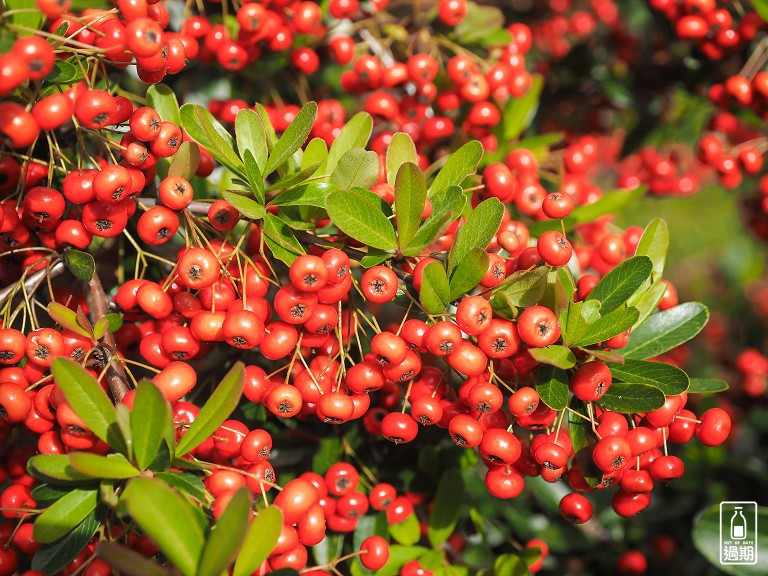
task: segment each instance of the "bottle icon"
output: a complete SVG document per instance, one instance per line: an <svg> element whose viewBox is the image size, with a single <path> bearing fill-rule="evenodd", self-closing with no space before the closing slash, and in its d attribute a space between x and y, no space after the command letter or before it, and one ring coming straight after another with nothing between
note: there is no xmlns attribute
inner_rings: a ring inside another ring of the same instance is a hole
<svg viewBox="0 0 768 576"><path fill-rule="evenodd" d="M732 540L737 540L746 539L747 535L747 523L742 511L742 507L735 507L733 517L732 515L730 526L730 535Z"/></svg>

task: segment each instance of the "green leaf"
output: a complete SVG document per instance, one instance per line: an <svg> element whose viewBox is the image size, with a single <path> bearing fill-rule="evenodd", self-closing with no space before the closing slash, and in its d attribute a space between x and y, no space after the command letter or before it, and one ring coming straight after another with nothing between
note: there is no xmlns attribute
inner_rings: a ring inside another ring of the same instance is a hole
<svg viewBox="0 0 768 576"><path fill-rule="evenodd" d="M768 0L753 0L752 5L757 13L764 20L762 21L768 22Z"/></svg>
<svg viewBox="0 0 768 576"><path fill-rule="evenodd" d="M158 546L164 555L186 576L195 576L205 540L203 530L192 505L161 480L146 478L134 478L128 484L123 495L126 509L144 533L148 535Z"/></svg>
<svg viewBox="0 0 768 576"><path fill-rule="evenodd" d="M57 302L50 302L47 308L49 316L54 322L71 331L88 338L94 336L78 324L76 312Z"/></svg>
<svg viewBox="0 0 768 576"><path fill-rule="evenodd" d="M235 493L218 520L212 528L202 553L198 569L197 576L219 576L230 564L234 559L244 540L248 526L248 521L250 514L250 500L247 488L241 487Z"/></svg>
<svg viewBox="0 0 768 576"><path fill-rule="evenodd" d="M323 182L310 182L303 185L282 192L275 197L270 203L270 205L277 206L313 206L321 208L325 208L327 195L336 188L330 184Z"/></svg>
<svg viewBox="0 0 768 576"><path fill-rule="evenodd" d="M269 152L264 127L260 116L252 109L245 108L238 112L235 119L235 130L237 146L240 153L245 162L245 151L250 152L258 169L258 173L262 174L267 162Z"/></svg>
<svg viewBox="0 0 768 576"><path fill-rule="evenodd" d="M155 110L163 121L168 121L180 126L182 122L180 114L179 107L174 91L165 84L155 84L148 87L146 95L146 104Z"/></svg>
<svg viewBox="0 0 768 576"><path fill-rule="evenodd" d="M637 308L639 313L638 319L633 326L633 330L644 323L657 309L666 291L667 286L662 280L658 280L649 287L647 291L637 293L628 300L628 305Z"/></svg>
<svg viewBox="0 0 768 576"><path fill-rule="evenodd" d="M83 521L90 513L94 511L98 503L98 491L93 489L78 489L77 487L51 505L39 516L34 521L33 532L35 539L42 543L50 543L60 539L69 533Z"/></svg>
<svg viewBox="0 0 768 576"><path fill-rule="evenodd" d="M564 370L574 367L577 361L576 357L572 351L567 347L556 345L551 345L543 348L530 348L528 351L531 356L540 363L550 365Z"/></svg>
<svg viewBox="0 0 768 576"><path fill-rule="evenodd" d="M115 333L123 324L123 318L121 314L115 313L108 313L107 315L99 319L94 326L94 332L93 336L96 340L100 340L107 332Z"/></svg>
<svg viewBox="0 0 768 576"><path fill-rule="evenodd" d="M194 140L205 147L220 164L239 174L243 174L244 168L243 163L238 156L235 150L235 144L231 135L207 109L195 104L185 104L180 108L181 123L184 128Z"/></svg>
<svg viewBox="0 0 768 576"><path fill-rule="evenodd" d="M156 456L160 443L164 440L171 450L175 447L174 427L170 405L155 384L148 380L141 380L137 386L130 418L135 460L138 466L143 470L147 469Z"/></svg>
<svg viewBox="0 0 768 576"><path fill-rule="evenodd" d="M63 256L64 264L73 276L79 280L90 281L95 273L95 261L92 255L72 248L68 248L64 252Z"/></svg>
<svg viewBox="0 0 768 576"><path fill-rule="evenodd" d="M639 360L626 358L623 364L608 364L615 381L649 384L658 388L667 396L675 396L684 392L688 389L690 382L688 375L681 369L665 363Z"/></svg>
<svg viewBox="0 0 768 576"><path fill-rule="evenodd" d="M306 253L303 248L286 222L276 215L267 212L264 218L263 234L265 242L274 256L289 266L297 258Z"/></svg>
<svg viewBox="0 0 768 576"><path fill-rule="evenodd" d="M317 447L312 458L312 471L318 474L324 475L333 464L338 461L342 454L342 448L341 439L336 436L325 436L320 439Z"/></svg>
<svg viewBox="0 0 768 576"><path fill-rule="evenodd" d="M405 546L411 546L417 543L420 539L420 528L418 519L415 514L411 514L408 518L401 522L388 525L388 530L391 536L399 543Z"/></svg>
<svg viewBox="0 0 768 576"><path fill-rule="evenodd" d="M235 409L241 397L244 384L244 366L242 362L237 362L223 378L201 409L195 420L181 439L176 450L176 456L180 457L196 447L212 434L229 416Z"/></svg>
<svg viewBox="0 0 768 576"><path fill-rule="evenodd" d="M551 268L545 267L540 267L530 270L521 270L513 273L501 284L494 290L494 294L499 294L503 296L505 301L509 306L516 307L529 307L535 305L542 297L547 284L547 277Z"/></svg>
<svg viewBox="0 0 768 576"><path fill-rule="evenodd" d="M690 378L690 384L688 390L689 393L712 393L726 391L729 387L728 383L723 380L712 378Z"/></svg>
<svg viewBox="0 0 768 576"><path fill-rule="evenodd" d="M606 392L597 403L602 407L615 412L630 414L651 411L663 406L666 400L664 393L659 388L647 384L633 383L613 382Z"/></svg>
<svg viewBox="0 0 768 576"><path fill-rule="evenodd" d="M303 107L275 144L269 155L263 174L268 175L284 164L304 143L309 135L317 114L317 102L311 101Z"/></svg>
<svg viewBox="0 0 768 576"><path fill-rule="evenodd" d="M450 223L460 215L466 202L466 197L459 186L452 186L444 189L432 197L432 213L421 225L409 245L400 251L406 256L414 256L419 254L431 244L446 230Z"/></svg>
<svg viewBox="0 0 768 576"><path fill-rule="evenodd" d="M282 514L280 510L272 505L259 511L258 515L254 518L247 530L243 544L235 562L233 576L249 576L258 569L271 553L279 537L283 523Z"/></svg>
<svg viewBox="0 0 768 576"><path fill-rule="evenodd" d="M312 552L316 564L321 565L326 564L342 556L343 552L344 539L343 534L327 534L320 543L312 547ZM368 519L373 517L367 516L363 516L358 520Z"/></svg>
<svg viewBox="0 0 768 576"><path fill-rule="evenodd" d="M54 502L57 500L70 493L71 487L55 487L44 483L35 485L31 492L32 498L36 500L39 504L45 502Z"/></svg>
<svg viewBox="0 0 768 576"><path fill-rule="evenodd" d="M592 458L593 449L598 439L589 421L577 415L578 413L587 418L588 413L585 404L573 395L570 402L568 417L568 433L570 437L576 461L585 479L590 486L595 487L602 481L602 474L595 464Z"/></svg>
<svg viewBox="0 0 768 576"><path fill-rule="evenodd" d="M631 328L638 319L639 313L637 309L633 307L616 309L615 310L601 317L590 324L584 333L581 338L571 343L575 346L586 346L602 342L622 333Z"/></svg>
<svg viewBox="0 0 768 576"><path fill-rule="evenodd" d="M366 151L362 148L352 148L345 153L339 161L330 177L330 183L340 189L349 189L355 187L359 187L367 189L376 184L378 176L378 155L374 152L370 151Z"/></svg>
<svg viewBox="0 0 768 576"><path fill-rule="evenodd" d="M597 321L600 317L600 302L593 300L584 302L569 302L566 307L561 313L559 319L562 337L564 343L569 346L575 342L583 338L587 331L591 322Z"/></svg>
<svg viewBox="0 0 768 576"><path fill-rule="evenodd" d="M252 192L257 202L263 205L266 201L264 183L262 173L255 158L250 150L245 150L243 153L243 158L245 173Z"/></svg>
<svg viewBox="0 0 768 576"><path fill-rule="evenodd" d="M440 314L444 312L448 303L450 302L450 290L448 280L444 268L440 262L431 262L424 268L423 272L421 288L419 295L422 304L429 314Z"/></svg>
<svg viewBox="0 0 768 576"><path fill-rule="evenodd" d="M496 558L494 565L494 574L498 576L528 576L529 572L528 567L524 560L518 556L510 554L503 554Z"/></svg>
<svg viewBox="0 0 768 576"><path fill-rule="evenodd" d="M479 285L480 282L488 271L489 261L489 257L486 251L482 248L476 247L471 250L458 264L451 275L450 280L450 300L452 301L456 299L460 296L469 292Z"/></svg>
<svg viewBox="0 0 768 576"><path fill-rule="evenodd" d="M370 246L384 250L395 250L397 244L394 228L381 209L381 199L374 193L359 189L349 191L343 190L332 192L326 197L326 207L329 215L334 224L347 235Z"/></svg>
<svg viewBox="0 0 768 576"><path fill-rule="evenodd" d="M34 30L40 29L45 19L34 0L7 0L4 2L6 10L30 10L28 11L18 12L10 16L10 19L13 24ZM15 31L16 36L29 36L34 32L23 30Z"/></svg>
<svg viewBox="0 0 768 576"><path fill-rule="evenodd" d="M53 67L49 73L44 79L44 82L51 84L67 84L72 83L82 78L82 72L78 67L66 60L56 60Z"/></svg>
<svg viewBox="0 0 768 576"><path fill-rule="evenodd" d="M328 144L321 138L316 137L311 140L310 141L305 148L302 158L301 171L305 170L312 166L317 166L314 171L315 175L324 165L327 165L328 153Z"/></svg>
<svg viewBox="0 0 768 576"><path fill-rule="evenodd" d="M563 370L552 365L545 364L537 368L535 375L535 386L541 400L548 406L554 410L560 411L565 409L568 405L569 391L569 381L567 373Z"/></svg>
<svg viewBox="0 0 768 576"><path fill-rule="evenodd" d="M601 314L604 315L616 309L623 304L650 278L653 268L653 263L648 256L635 256L626 260L607 273L590 292L587 300L597 300L601 302Z"/></svg>
<svg viewBox="0 0 768 576"><path fill-rule="evenodd" d="M369 248L367 254L360 259L360 265L364 268L369 268L380 264L392 256L387 252L382 251L375 248Z"/></svg>
<svg viewBox="0 0 768 576"><path fill-rule="evenodd" d="M115 404L115 414L116 422L125 443L125 449L124 454L130 461L133 457L133 441L130 426L130 412L127 406L122 403Z"/></svg>
<svg viewBox="0 0 768 576"><path fill-rule="evenodd" d="M272 124L267 111L261 103L255 103L255 110L261 119L264 130L268 148L269 151L272 151L278 139L274 128ZM264 166L266 167L266 162Z"/></svg>
<svg viewBox="0 0 768 576"><path fill-rule="evenodd" d="M202 503L205 499L205 488L201 477L191 474L176 472L161 472L156 472L155 477L164 481L181 493Z"/></svg>
<svg viewBox="0 0 768 576"><path fill-rule="evenodd" d="M331 145L328 154L326 166L324 167L325 173L332 173L342 156L349 150L356 147L364 148L368 142L373 129L373 121L371 116L366 112L359 112L346 123Z"/></svg>
<svg viewBox="0 0 768 576"><path fill-rule="evenodd" d="M47 454L45 455L36 455L29 459L27 463L27 471L33 476L44 481L57 484L62 483L90 481L91 479L72 468L68 455L64 454L51 455Z"/></svg>
<svg viewBox="0 0 768 576"><path fill-rule="evenodd" d="M387 181L391 186L395 186L397 176L401 166L406 163L412 163L418 165L418 157L415 145L410 135L402 132L397 132L393 136L387 149L386 158L386 165Z"/></svg>
<svg viewBox="0 0 768 576"><path fill-rule="evenodd" d="M489 198L479 204L470 214L463 226L460 226L456 234L456 239L450 250L448 259L450 272L474 247L486 248L498 230L504 213L504 205L496 198Z"/></svg>
<svg viewBox="0 0 768 576"><path fill-rule="evenodd" d="M465 490L462 475L460 469L452 468L443 473L439 482L428 525L428 538L431 545L436 548L446 541L453 532L465 503Z"/></svg>
<svg viewBox="0 0 768 576"><path fill-rule="evenodd" d="M502 112L502 120L496 130L496 134L500 142L508 142L517 139L532 122L538 109L540 97L544 82L543 77L537 73L532 76L532 83L528 91L521 98L510 98L507 102L506 106Z"/></svg>
<svg viewBox="0 0 768 576"><path fill-rule="evenodd" d="M667 252L669 247L669 231L666 221L660 218L656 218L647 225L638 244L635 254L637 256L647 256L651 259L653 266L652 281L658 281L662 276L664 271Z"/></svg>
<svg viewBox="0 0 768 576"><path fill-rule="evenodd" d="M256 201L236 192L226 190L222 192L222 197L236 208L241 215L247 219L256 220L264 218L266 211L265 207Z"/></svg>
<svg viewBox="0 0 768 576"><path fill-rule="evenodd" d="M267 189L269 192L288 189L305 182L312 176L320 164L316 163L293 173L289 174L281 178Z"/></svg>
<svg viewBox="0 0 768 576"><path fill-rule="evenodd" d="M392 544L389 549L390 553L389 559L384 567L378 571L374 572L375 576L398 576L400 570L404 565L413 560L419 559L429 552L429 549L421 546L405 546L397 544Z"/></svg>
<svg viewBox="0 0 768 576"><path fill-rule="evenodd" d="M83 452L74 452L69 455L70 464L75 471L88 477L98 479L127 479L135 477L139 475L140 471L133 466L122 454L112 454L105 456Z"/></svg>
<svg viewBox="0 0 768 576"><path fill-rule="evenodd" d="M167 176L181 176L188 180L194 177L199 166L200 158L200 149L197 143L190 141L186 141L181 143L169 164L167 172Z"/></svg>
<svg viewBox="0 0 768 576"><path fill-rule="evenodd" d="M82 366L67 358L60 357L53 360L51 371L55 381L62 391L69 405L95 435L116 450L125 452L126 448L125 441L121 434L117 425L114 406L98 382Z"/></svg>
<svg viewBox="0 0 768 576"><path fill-rule="evenodd" d="M500 9L494 6L481 6L474 2L468 1L466 4L466 15L459 24L455 26L454 32L456 36L462 44L470 44L483 41L487 34L492 34L501 29L505 19L504 15ZM509 43L509 38L505 43Z"/></svg>
<svg viewBox="0 0 768 576"><path fill-rule="evenodd" d="M101 520L98 508L90 513L78 526L71 530L63 537L51 543L41 545L32 557L31 562L31 568L47 574L56 574L65 567L84 549L101 525Z"/></svg>
<svg viewBox="0 0 768 576"><path fill-rule="evenodd" d="M662 354L688 341L697 335L707 323L709 316L709 312L706 306L697 302L688 302L651 315L648 320L632 332L628 344L618 352L628 358L644 359Z"/></svg>
<svg viewBox="0 0 768 576"><path fill-rule="evenodd" d="M98 557L108 564L122 575L127 576L168 576L168 571L156 562L131 549L126 546L105 540L101 540L98 544L95 552Z"/></svg>
<svg viewBox="0 0 768 576"><path fill-rule="evenodd" d="M749 514L746 509L743 514L747 522L746 538L754 542L757 564L745 565L721 564L721 552L723 545L723 540L729 540L730 519L734 514L734 506L724 505L721 518L721 507L718 503L702 511L695 520L691 536L695 547L713 566L712 574L718 572L736 576L762 576L768 572L768 557L760 547L768 540L768 508L761 506L757 506L757 519L754 514L754 508L749 507Z"/></svg>
<svg viewBox="0 0 768 576"><path fill-rule="evenodd" d="M421 222L421 218L425 207L427 187L425 177L418 165L410 162L405 162L399 166L394 186L394 201L398 235L398 243L401 248L409 246L415 236Z"/></svg>
<svg viewBox="0 0 768 576"><path fill-rule="evenodd" d="M478 166L483 155L483 149L482 145L479 141L473 140L468 142L452 153L435 177L428 190L430 197L447 188L453 186L460 186L463 181L469 176L476 173Z"/></svg>

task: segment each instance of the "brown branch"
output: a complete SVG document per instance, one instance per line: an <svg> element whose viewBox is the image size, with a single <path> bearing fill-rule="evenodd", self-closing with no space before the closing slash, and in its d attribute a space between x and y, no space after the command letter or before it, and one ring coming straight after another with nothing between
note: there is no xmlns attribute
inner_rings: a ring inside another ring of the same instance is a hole
<svg viewBox="0 0 768 576"><path fill-rule="evenodd" d="M115 403L120 403L122 399L131 389L123 364L118 360L112 361L117 349L114 335L108 331L103 336L103 346L100 350L103 354L104 363L109 365L107 372L107 379L110 392ZM94 325L108 314L108 301L97 271L95 271L90 281L84 283L84 290L89 308L90 322Z"/></svg>

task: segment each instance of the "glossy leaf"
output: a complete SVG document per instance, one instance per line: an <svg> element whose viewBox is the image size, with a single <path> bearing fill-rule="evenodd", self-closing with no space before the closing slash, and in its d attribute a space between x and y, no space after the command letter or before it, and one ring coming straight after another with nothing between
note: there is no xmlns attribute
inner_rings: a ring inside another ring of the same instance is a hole
<svg viewBox="0 0 768 576"><path fill-rule="evenodd" d="M260 174L262 174L266 165L268 156L268 149L265 131L261 118L253 109L245 108L238 112L235 119L235 131L238 150L245 162L245 152L249 151L251 154Z"/></svg>
<svg viewBox="0 0 768 576"><path fill-rule="evenodd" d="M577 359L573 352L567 347L556 345L552 345L542 348L531 348L527 351L534 359L543 364L547 364L565 370L575 366Z"/></svg>
<svg viewBox="0 0 768 576"><path fill-rule="evenodd" d="M91 480L88 477L76 471L71 465L68 455L64 454L46 454L44 455L36 455L29 459L27 463L27 469L28 473L35 477L44 481L58 484L59 483L81 482Z"/></svg>
<svg viewBox="0 0 768 576"><path fill-rule="evenodd" d="M768 541L768 508L761 506L757 506L757 518L755 519L753 509L749 509L750 517L747 521L747 538L754 541L756 549L756 564L732 565L721 563L721 552L723 544L723 539L728 539L728 533L730 518L721 518L720 504L716 504L700 512L695 520L691 536L695 547L713 566L714 572L719 572L735 576L762 576L768 573L768 557L761 548L761 544ZM730 508L731 515L734 508Z"/></svg>
<svg viewBox="0 0 768 576"><path fill-rule="evenodd" d="M142 380L137 386L130 418L135 461L143 471L150 466L156 455L161 442L165 441L169 448L175 447L174 429L171 408L158 388L150 380Z"/></svg>
<svg viewBox="0 0 768 576"><path fill-rule="evenodd" d="M50 317L54 322L71 331L89 338L93 335L79 325L76 312L63 305L56 302L50 302L47 309Z"/></svg>
<svg viewBox="0 0 768 576"><path fill-rule="evenodd" d="M84 549L101 525L101 517L97 508L90 513L82 522L64 536L54 542L41 545L32 557L31 562L31 568L47 574L56 574L65 567Z"/></svg>
<svg viewBox="0 0 768 576"><path fill-rule="evenodd" d="M375 248L369 248L367 254L359 260L360 264L363 268L369 268L380 264L390 258L392 256L388 252L382 251Z"/></svg>
<svg viewBox="0 0 768 576"><path fill-rule="evenodd" d="M126 546L105 540L101 540L96 547L96 556L108 564L122 575L127 576L168 576L167 570L156 562L131 549Z"/></svg>
<svg viewBox="0 0 768 576"><path fill-rule="evenodd" d="M91 254L70 248L63 252L63 260L67 268L73 276L79 280L90 281L95 273L95 260Z"/></svg>
<svg viewBox="0 0 768 576"><path fill-rule="evenodd" d="M528 576L529 572L528 567L523 559L518 556L511 554L504 554L497 557L494 563L494 573L498 576L502 575L509 576Z"/></svg>
<svg viewBox="0 0 768 576"><path fill-rule="evenodd" d="M274 256L289 266L297 258L305 253L304 249L295 236L286 222L279 217L270 213L266 213L264 220L263 234L265 242Z"/></svg>
<svg viewBox="0 0 768 576"><path fill-rule="evenodd" d="M64 487L62 486L54 486L44 483L39 483L33 487L31 492L32 498L38 502L38 505L49 502L54 502L66 495L71 491L71 486Z"/></svg>
<svg viewBox="0 0 768 576"><path fill-rule="evenodd" d="M135 478L128 483L123 496L126 509L144 533L153 539L163 553L180 571L185 576L195 576L205 539L203 531L191 504L179 495L166 484L158 479L142 478Z"/></svg>
<svg viewBox="0 0 768 576"><path fill-rule="evenodd" d="M437 547L444 543L453 532L465 503L465 492L463 479L459 469L453 468L443 473L439 482L428 525L428 538L431 545Z"/></svg>
<svg viewBox="0 0 768 576"><path fill-rule="evenodd" d="M230 564L234 559L244 540L248 526L248 521L250 514L250 501L248 490L244 487L240 487L234 494L221 515L212 528L203 550L197 572L197 576L219 576Z"/></svg>
<svg viewBox="0 0 768 576"><path fill-rule="evenodd" d="M181 456L193 449L207 438L227 419L237 406L242 394L244 382L244 366L242 362L237 362L222 379L201 409L195 420L181 439L176 450L176 455Z"/></svg>
<svg viewBox="0 0 768 576"><path fill-rule="evenodd" d="M633 307L617 309L601 317L590 324L582 336L572 344L576 346L587 346L607 340L630 329L638 319L639 313L637 309Z"/></svg>
<svg viewBox="0 0 768 576"><path fill-rule="evenodd" d="M66 84L71 83L82 77L82 72L76 65L64 60L56 60L51 70L44 79L44 82L50 84Z"/></svg>
<svg viewBox="0 0 768 576"><path fill-rule="evenodd" d="M307 181L314 173L318 167L320 163L315 163L299 170L299 171L287 174L276 182L268 187L267 191L272 192L274 191L285 190L292 188Z"/></svg>
<svg viewBox="0 0 768 576"><path fill-rule="evenodd" d="M386 154L386 164L387 182L394 187L401 166L406 163L412 163L418 165L418 157L415 145L410 135L402 132L398 132L393 135Z"/></svg>
<svg viewBox="0 0 768 576"><path fill-rule="evenodd" d="M146 105L154 109L163 121L167 121L172 122L178 126L182 125L178 102L174 91L163 83L151 85L147 88L146 97Z"/></svg>
<svg viewBox="0 0 768 576"><path fill-rule="evenodd" d="M405 546L410 546L416 544L420 538L420 530L418 518L415 514L411 514L408 518L401 522L388 525L388 530L391 536L399 543Z"/></svg>
<svg viewBox="0 0 768 576"><path fill-rule="evenodd" d="M729 384L723 380L712 378L690 378L690 384L688 390L689 393L712 393L725 391L729 389Z"/></svg>
<svg viewBox="0 0 768 576"><path fill-rule="evenodd" d="M186 141L181 144L172 158L169 164L167 174L169 176L180 176L189 180L194 176L199 166L200 158L200 150L199 146L196 142Z"/></svg>
<svg viewBox="0 0 768 576"><path fill-rule="evenodd" d="M378 155L374 152L370 151L366 151L362 148L352 148L343 155L332 173L329 182L334 186L341 189L350 189L354 187L359 187L368 189L376 183L378 176Z"/></svg>
<svg viewBox="0 0 768 576"><path fill-rule="evenodd" d="M601 302L601 314L605 315L622 305L648 280L653 270L653 264L650 258L646 256L636 256L626 260L607 273L590 292L586 300L597 300Z"/></svg>
<svg viewBox="0 0 768 576"><path fill-rule="evenodd" d="M600 303L595 300L583 302L582 301L574 302L569 302L560 315L559 320L562 337L564 344L569 346L583 338L589 328L591 322L597 321L600 316Z"/></svg>
<svg viewBox="0 0 768 576"><path fill-rule="evenodd" d="M320 167L328 174L332 173L342 156L349 150L356 147L365 148L372 132L373 124L373 118L366 112L359 112L346 123L332 143L328 152L327 163L325 167Z"/></svg>
<svg viewBox="0 0 768 576"><path fill-rule="evenodd" d="M203 483L202 478L193 474L189 474L180 472L161 472L155 473L155 477L164 481L179 492L189 497L201 502L205 500L205 487Z"/></svg>
<svg viewBox="0 0 768 576"><path fill-rule="evenodd" d="M264 182L261 170L250 149L243 152L243 158L245 174L254 197L258 203L263 205L265 202L265 193Z"/></svg>
<svg viewBox="0 0 768 576"><path fill-rule="evenodd" d="M421 289L419 293L420 301L428 313L433 314L440 314L444 312L448 303L450 302L450 290L448 280L444 269L441 263L437 262L433 262L424 267L422 278Z"/></svg>
<svg viewBox="0 0 768 576"><path fill-rule="evenodd" d="M399 166L394 186L394 200L398 237L398 243L401 248L409 246L415 235L421 223L421 218L425 207L427 187L425 177L418 165L410 162L405 162Z"/></svg>
<svg viewBox="0 0 768 576"><path fill-rule="evenodd" d="M117 426L114 406L100 385L82 366L67 358L55 358L51 366L51 371L55 381L62 391L69 405L95 435L116 450L125 450L125 442Z"/></svg>
<svg viewBox="0 0 768 576"><path fill-rule="evenodd" d="M278 540L283 525L282 514L280 510L272 505L261 510L248 527L243 543L234 566L233 576L248 576L257 571L270 554Z"/></svg>
<svg viewBox="0 0 768 576"><path fill-rule="evenodd" d="M432 213L421 225L409 245L400 251L407 256L414 256L420 253L436 240L461 213L466 202L466 197L459 186L452 186L441 191L433 196L431 200L432 206Z"/></svg>
<svg viewBox="0 0 768 576"><path fill-rule="evenodd" d="M632 332L628 344L619 351L627 358L643 359L660 355L688 341L694 337L702 330L709 318L709 312L706 306L697 302L688 302L651 315L648 320Z"/></svg>
<svg viewBox="0 0 768 576"><path fill-rule="evenodd" d="M449 281L450 287L450 300L452 301L460 296L469 292L477 287L488 271L489 261L488 253L483 249L478 247L471 250L459 263L452 273Z"/></svg>
<svg viewBox="0 0 768 576"><path fill-rule="evenodd" d="M667 286L662 280L658 280L649 287L647 291L636 293L633 297L628 300L628 305L637 308L639 313L638 319L633 326L633 330L644 323L657 309L666 291Z"/></svg>
<svg viewBox="0 0 768 576"><path fill-rule="evenodd" d="M666 400L664 393L658 388L647 384L633 383L613 382L606 392L597 403L602 407L612 411L627 414L652 411L663 406Z"/></svg>
<svg viewBox="0 0 768 576"><path fill-rule="evenodd" d="M448 259L449 269L453 270L458 263L475 247L485 249L498 230L504 213L504 205L496 198L489 198L480 203L469 216L463 226L460 226L456 234L456 239L450 250Z"/></svg>
<svg viewBox="0 0 768 576"><path fill-rule="evenodd" d="M129 460L133 459L133 442L130 423L130 411L126 405L121 402L115 405L115 415L117 426L125 443L125 449L124 454Z"/></svg>
<svg viewBox="0 0 768 576"><path fill-rule="evenodd" d="M222 197L236 208L241 215L246 219L257 220L264 218L266 211L265 207L254 200L244 195L231 191L226 190L222 192Z"/></svg>
<svg viewBox="0 0 768 576"><path fill-rule="evenodd" d="M75 488L50 506L39 516L34 520L33 533L36 540L42 543L50 543L60 539L69 533L82 522L96 508L98 501L98 491L94 489L83 489Z"/></svg>
<svg viewBox="0 0 768 576"><path fill-rule="evenodd" d="M475 173L483 155L483 146L478 140L471 140L450 155L448 159L439 171L430 185L428 191L430 197L447 188L453 186L460 186L465 179Z"/></svg>
<svg viewBox="0 0 768 576"><path fill-rule="evenodd" d="M499 294L503 295L508 305L516 307L529 307L535 305L541 298L544 292L547 282L547 278L549 271L549 267L541 267L530 270L521 270L513 273L500 285L494 289L494 294Z"/></svg>
<svg viewBox="0 0 768 576"><path fill-rule="evenodd" d="M455 27L454 32L462 44L482 42L489 34L493 34L502 29L502 24L504 21L504 15L500 9L495 6L488 6L480 5L474 2L468 1L466 4L466 15ZM502 41L501 44L509 43L512 38L507 38L506 42Z"/></svg>
<svg viewBox="0 0 768 576"><path fill-rule="evenodd" d="M666 221L660 218L656 218L647 225L635 251L635 256L648 256L651 260L653 264L653 270L652 277L653 281L658 281L662 276L664 271L667 252L669 247L669 231Z"/></svg>
<svg viewBox="0 0 768 576"><path fill-rule="evenodd" d="M328 153L328 145L322 138L316 137L309 141L304 150L301 167L301 171L308 169L312 166L316 166L314 173L317 174L323 167L327 165Z"/></svg>
<svg viewBox="0 0 768 576"><path fill-rule="evenodd" d="M554 410L560 411L565 409L568 405L569 391L569 380L568 376L564 370L551 365L542 365L535 371L535 386L541 400L548 406Z"/></svg>
<svg viewBox="0 0 768 576"><path fill-rule="evenodd" d="M282 192L275 197L270 203L270 205L277 206L313 206L321 208L325 208L327 195L332 191L337 189L333 186L325 182L321 182L313 181Z"/></svg>
<svg viewBox="0 0 768 576"><path fill-rule="evenodd" d="M617 381L648 384L659 388L667 396L679 395L688 389L690 382L688 375L681 369L667 363L636 360L626 358L623 364L608 364L615 382Z"/></svg>
<svg viewBox="0 0 768 576"><path fill-rule="evenodd" d="M357 189L348 191L336 191L329 194L326 199L326 205L329 216L335 225L347 235L368 245L383 250L395 250L397 242L394 229L392 224L381 210L381 202L379 197L372 192Z"/></svg>
<svg viewBox="0 0 768 576"><path fill-rule="evenodd" d="M317 102L311 101L304 106L299 112L277 141L270 153L263 174L268 175L284 164L305 142L311 130L317 114Z"/></svg>
<svg viewBox="0 0 768 576"><path fill-rule="evenodd" d="M180 110L182 125L192 138L205 147L218 162L236 172L240 173L244 172L244 165L235 150L235 143L230 134L208 110L196 104L184 104Z"/></svg>
<svg viewBox="0 0 768 576"><path fill-rule="evenodd" d="M538 109L540 96L544 82L543 77L538 74L532 75L532 83L529 89L522 97L509 99L502 113L502 120L497 128L496 133L500 142L507 142L517 139L530 125L534 118Z"/></svg>
<svg viewBox="0 0 768 576"><path fill-rule="evenodd" d="M76 472L95 479L129 479L137 476L141 473L121 454L111 454L106 456L84 452L74 452L69 455L69 460L72 467Z"/></svg>

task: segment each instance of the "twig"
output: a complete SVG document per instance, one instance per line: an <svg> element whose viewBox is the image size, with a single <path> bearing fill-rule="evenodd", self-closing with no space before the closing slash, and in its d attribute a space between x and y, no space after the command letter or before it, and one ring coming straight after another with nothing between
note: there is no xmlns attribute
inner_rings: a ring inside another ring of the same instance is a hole
<svg viewBox="0 0 768 576"><path fill-rule="evenodd" d="M34 293L48 274L50 278L56 277L64 271L65 267L64 263L60 261L50 268L38 271L30 275L24 282L24 286L27 293ZM11 298L18 291L18 284L15 283L0 290L0 308L5 305L9 298Z"/></svg>

